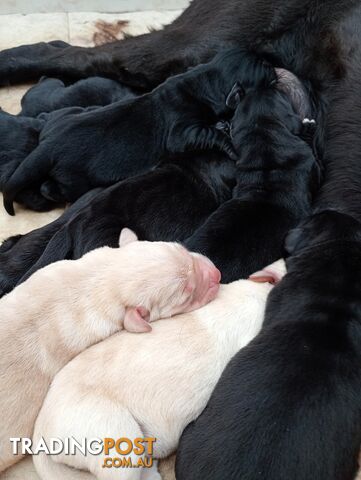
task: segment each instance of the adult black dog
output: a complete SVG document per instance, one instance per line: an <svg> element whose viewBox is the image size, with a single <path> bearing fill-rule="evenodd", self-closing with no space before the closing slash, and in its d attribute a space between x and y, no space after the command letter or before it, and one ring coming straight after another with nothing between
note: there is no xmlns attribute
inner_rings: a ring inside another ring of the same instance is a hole
<svg viewBox="0 0 361 480"><path fill-rule="evenodd" d="M76 82L74 84L67 86L59 79L43 77L38 83L26 92L21 101L22 109L20 115L28 117L36 117L42 113L50 112L64 108L75 106L81 107L98 106L104 106L122 100L133 98L136 94L131 89L113 80L100 77L94 77Z"/></svg>
<svg viewBox="0 0 361 480"><path fill-rule="evenodd" d="M229 115L232 109L226 97L237 95L238 83L251 76L249 70L255 65L253 56L236 49L232 49L218 55L211 63L200 66L185 74L171 78L152 92L137 98L120 102L85 113L65 114L60 118L49 118L41 133L39 147L26 158L10 178L3 189L5 207L9 214L14 215L13 201L18 193L36 182L44 181L40 191L44 197L57 202L66 201L72 202L94 187L111 185L122 179L150 169L165 155L197 150L218 149L232 156L233 152L230 141L215 125L219 117Z"/></svg>
<svg viewBox="0 0 361 480"><path fill-rule="evenodd" d="M359 156L361 149L360 125L361 121L361 58L359 28L361 20L360 0L239 0L227 0L221 4L212 0L195 0L187 11L171 26L162 31L98 49L88 50L71 47L60 52L45 52L46 46L32 46L29 54L17 57L15 51L2 53L0 60L0 77L2 82L22 80L27 77L45 74L66 75L77 78L102 71L111 76L125 77L128 84L143 83L144 89L150 89L171 74L183 71L190 66L209 59L220 49L230 45L245 48L250 45L261 51L268 51L278 66L282 66L317 83L323 81L328 87L326 94L329 104L325 142L325 181L315 203L316 210L333 208L348 213L361 221L361 164ZM275 388L282 380L283 373L290 363L284 358L279 362L270 358L268 363L276 362L277 370L270 370L269 384L263 383L264 375L253 375L254 388L243 390L250 401L250 412L261 411L263 416L256 425L254 415L242 416L242 423L238 422L238 436L252 438L253 447L261 446L255 455L250 456L252 464L243 455L238 464L243 460L244 479L257 480L264 467L263 459L268 458L270 467L265 476L270 480L285 480L274 469L287 466L287 479L304 480L352 480L356 471L358 449L360 445L359 433L349 427L353 421L358 428L359 420L353 414L359 407L359 389L355 395L352 388L340 391L331 370L325 369L322 376L312 381L310 392L308 377L297 376L297 383L291 388L298 392L306 392L298 400L291 413L302 413L308 424L319 425L320 411L329 412L328 405L339 404L338 417L327 415L328 420L342 421L343 427L337 431L335 448L335 430L330 422L320 424L319 435L310 436L306 429L298 429L297 442L292 443L292 451L288 448L280 449L273 441L272 432L262 429L263 425L283 426L289 432L293 430L295 417L286 416L291 409L287 396L279 397ZM292 321L294 309L293 297L295 290L304 292L305 296L316 298L323 283L337 280L338 292L347 300L346 290L352 281L355 286L357 271L352 267L359 264L359 252L349 248L347 268L335 262L338 253L336 248L331 253L328 263L321 265L312 256L304 257L304 263L292 266L298 281L290 296L288 291L281 301L283 310ZM333 312L327 307L333 304L334 290L323 291L325 325L329 326L327 320L336 317L341 325L345 315L344 310ZM238 372L238 386L247 385L250 378L248 369L257 365L257 356L248 359L248 367ZM294 350L302 348L305 339L297 337L297 323L287 322L287 331L295 331ZM318 397L319 409L310 404L319 382L322 388L327 387L328 396ZM310 312L305 303L298 301L297 316L312 319L314 312ZM324 226L317 217L305 238L309 242L318 235L317 224ZM330 362L339 358L337 345L329 343ZM343 381L352 386L352 377L346 371ZM345 345L345 355L353 350L350 344ZM352 311L356 319L361 319L357 308ZM347 249L349 244L342 237L337 245L344 243ZM299 366L292 364L292 372L297 374ZM316 279L308 283L303 279L306 268L308 280ZM265 339L263 353L267 350L269 339ZM246 450L237 451L234 456L241 456ZM216 478L210 470L208 480ZM280 409L272 408L277 401ZM350 13L350 9L356 5L357 9ZM230 441L224 449L231 448ZM327 339L327 329L323 333Z"/></svg>
<svg viewBox="0 0 361 480"><path fill-rule="evenodd" d="M186 10L170 25L161 30L92 48L68 46L62 42L41 43L8 49L0 53L0 84L17 83L45 75L71 80L100 75L116 79L133 87L149 91L171 76L184 72L190 67L209 61L220 51L230 47L235 47L273 54L278 57L285 67L299 75L303 73L317 80L327 71L340 74L338 58L340 53L333 28L354 6L359 4L359 0L227 0L220 5L215 0L194 0Z"/></svg>
<svg viewBox="0 0 361 480"><path fill-rule="evenodd" d="M226 283L242 278L282 257L284 240L289 230L294 227L311 212L311 202L320 185L320 169L314 154L316 142L312 131L316 131L315 121L305 118L316 115L316 106L311 105L309 93L293 74L281 72L278 82L271 87L255 89L246 94L240 103L232 120L231 133L235 149L239 156L237 163L237 184L233 192L233 198L219 207L210 217L185 243L190 250L199 252L209 257L222 272L222 282ZM322 103L318 102L317 112L322 113ZM321 113L318 117L318 124L322 123Z"/></svg>
<svg viewBox="0 0 361 480"><path fill-rule="evenodd" d="M274 288L270 295L264 327L259 336L233 358L218 383L206 408L197 420L184 431L178 451L176 471L177 480L211 479L216 480L262 479L273 480L319 480L323 479L354 480L357 470L361 436L361 317L361 225L352 218L335 212L325 212L315 217L290 235L287 244L293 256L287 262L288 273L282 282Z"/></svg>
<svg viewBox="0 0 361 480"><path fill-rule="evenodd" d="M335 211L318 214L290 235L286 244L290 257L287 263L289 273L271 294L265 318L265 327L258 338L236 356L226 370L208 406L198 420L186 430L178 451L177 478L191 480L195 478L228 479L309 480L353 480L357 474L360 445L361 383L359 367L361 351L360 334L361 319L359 302L360 276L360 203L361 173L359 157L361 139L359 134L361 102L357 93L360 87L361 59L358 36L354 36L354 16L340 25L340 32L348 34L340 47L347 60L347 73L336 89L328 93L330 102L325 142L326 178L316 201L315 212L331 208ZM361 19L361 8L356 17L358 26Z"/></svg>

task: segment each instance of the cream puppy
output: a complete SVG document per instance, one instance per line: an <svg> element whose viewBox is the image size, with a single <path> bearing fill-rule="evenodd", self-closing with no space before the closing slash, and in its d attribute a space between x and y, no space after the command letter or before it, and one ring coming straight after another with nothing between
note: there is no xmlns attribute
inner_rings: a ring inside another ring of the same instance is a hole
<svg viewBox="0 0 361 480"><path fill-rule="evenodd" d="M79 260L54 263L37 272L12 292L0 300L0 472L22 458L11 454L10 437L31 437L34 423L52 380L56 373L74 357L88 347L124 328L131 332L143 332L151 330L149 322L202 306L216 296L219 287L220 273L208 259L197 254L192 254L178 244L159 242L137 242L136 236L129 229L124 229L120 237L120 249L104 247L89 253Z"/></svg>
<svg viewBox="0 0 361 480"><path fill-rule="evenodd" d="M126 437L132 440L138 437L155 437L154 458L164 458L176 450L183 429L201 413L225 367L233 355L255 337L262 325L267 296L273 286L269 283L256 283L249 280L241 280L228 285L222 285L217 298L210 304L194 312L161 321L154 325L152 335L137 336L122 332L85 351L65 367L55 378L38 417L33 438L35 446L43 437L46 443L51 438L63 439L73 437L80 441L84 439ZM37 471L42 480L87 480L95 477L99 480L114 479L130 480L161 479L156 470L144 468L102 468L105 454L67 456L62 454L54 456L40 454L33 457ZM272 281L280 278L286 271L282 260L254 276L257 282ZM139 457L130 454L135 465ZM114 450L110 456L120 457Z"/></svg>

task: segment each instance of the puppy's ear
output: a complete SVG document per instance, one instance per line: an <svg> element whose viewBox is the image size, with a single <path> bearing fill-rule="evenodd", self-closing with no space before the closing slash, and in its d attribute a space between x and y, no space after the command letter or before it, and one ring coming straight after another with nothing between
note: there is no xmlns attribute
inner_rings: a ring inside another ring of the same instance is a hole
<svg viewBox="0 0 361 480"><path fill-rule="evenodd" d="M139 333L148 332L152 330L152 329L149 323L150 313L146 308L142 307L128 307L126 310L124 320L124 329L130 332L135 333Z"/></svg>
<svg viewBox="0 0 361 480"><path fill-rule="evenodd" d="M241 102L242 97L246 94L241 84L237 81L234 85L226 100L226 105L231 109L235 110L240 102Z"/></svg>
<svg viewBox="0 0 361 480"><path fill-rule="evenodd" d="M119 241L119 247L121 248L125 246L130 243L138 241L138 238L136 234L131 230L127 228L123 228L120 234Z"/></svg>
<svg viewBox="0 0 361 480"><path fill-rule="evenodd" d="M284 260L280 260L276 262L253 274L249 277L249 281L250 280L257 283L267 283L276 284L280 282L286 273L286 266Z"/></svg>

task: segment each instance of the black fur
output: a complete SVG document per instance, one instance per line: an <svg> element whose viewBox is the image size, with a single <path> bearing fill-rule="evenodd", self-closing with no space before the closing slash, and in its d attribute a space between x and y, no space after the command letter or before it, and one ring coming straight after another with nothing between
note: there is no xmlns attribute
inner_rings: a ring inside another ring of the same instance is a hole
<svg viewBox="0 0 361 480"><path fill-rule="evenodd" d="M61 228L50 242L40 259L27 272L23 279L39 268L55 261L67 258L78 258L89 250L105 245L116 245L118 234L122 227L129 226L142 238L150 240L172 240L183 241L199 227L196 233L185 241L186 245L193 250L205 252L215 262L222 272L223 282L229 282L248 275L281 256L283 241L288 230L310 211L311 190L318 186L317 165L311 148L302 138L304 129L299 112L295 111L290 99L275 81L274 71L262 64L262 68L253 68L254 87L246 82L241 88L245 95L236 110L231 129L234 145L240 156L237 164L217 153L165 161L152 172L120 183L100 195Z"/></svg>
<svg viewBox="0 0 361 480"><path fill-rule="evenodd" d="M27 155L38 145L39 136L45 122L41 119L26 118L24 117L20 118L0 110L0 190L2 190L7 181ZM40 194L39 190L40 184L38 184L35 189L33 185L18 194L16 199L20 203L26 204L31 209L37 211L46 211L54 208L54 202L49 201Z"/></svg>
<svg viewBox="0 0 361 480"><path fill-rule="evenodd" d="M246 278L252 273L275 261L282 256L284 239L288 231L296 225L311 212L312 193L316 192L319 186L319 169L311 146L304 140L305 129L313 128L312 124L303 125L299 112L295 111L289 97L276 84L272 87L255 89L245 96L239 105L232 121L231 133L233 138L235 150L240 154L237 163L237 184L233 192L233 198L221 206L185 243L190 250L198 251L209 257L222 272L222 282L227 283L240 278Z"/></svg>
<svg viewBox="0 0 361 480"><path fill-rule="evenodd" d="M92 48L77 47L55 48L54 43L48 44L41 43L9 49L0 53L0 84L16 83L46 75L71 80L100 75L119 80L131 86L149 91L172 75L184 72L190 67L209 61L223 49L233 47L252 49L256 48L259 52L277 56L284 66L299 75L303 74L318 80L326 71L338 76L343 70L340 64L340 52L334 36L333 27L355 6L359 4L359 0L225 0L221 6L217 0L194 0L189 7L170 25L161 30Z"/></svg>
<svg viewBox="0 0 361 480"><path fill-rule="evenodd" d="M288 262L289 273L271 295L264 328L260 335L230 363L214 392L214 396L202 416L185 433L178 452L177 479L230 479L255 480L259 478L270 480L353 480L356 475L361 440L360 435L360 332L361 310L359 303L360 276L361 165L360 161L361 141L361 101L359 93L361 86L361 42L359 34L361 11L360 7L330 32L319 35L318 44L309 54L309 66L314 66L313 77L321 78L327 85L328 112L325 129L324 182L314 204L315 213L332 208L336 212L316 216L301 229L301 236L294 232L286 243L292 255ZM294 64L301 68L305 59L288 37L285 50L294 52ZM346 7L345 2L317 2L319 6L328 5L332 16L337 9ZM280 40L278 55L285 55ZM328 71L339 73L330 79ZM323 55L324 49L330 49L330 55Z"/></svg>
<svg viewBox="0 0 361 480"><path fill-rule="evenodd" d="M234 95L234 86L238 80L245 84L252 78L253 69L262 69L267 77L272 69L263 64L262 60L255 61L255 56L233 49L220 54L209 64L201 65L182 75L171 78L152 92L143 96L80 114L64 114L61 118L49 119L41 132L39 147L26 158L4 186L4 205L9 214L14 214L13 201L18 192L36 182L44 181L40 192L50 200L71 202L90 189L99 186L109 186L124 178L146 171L156 164L163 155L197 150L218 149L232 156L233 151L227 136L215 127L219 116L229 115L231 111L227 104L229 94Z"/></svg>
<svg viewBox="0 0 361 480"><path fill-rule="evenodd" d="M235 182L235 163L226 156L218 153L190 155L164 162L151 172L126 180L108 188L91 200L86 196L80 199L54 223L23 236L10 250L5 244L5 253L0 249L0 296L10 290L41 267L59 260L80 258L84 253L101 246L117 246L120 232L123 227L132 228L142 239L172 241L183 241L222 203L230 198Z"/></svg>
<svg viewBox="0 0 361 480"><path fill-rule="evenodd" d="M18 116L12 115L0 110L0 190L3 190L4 186L22 161L38 146L41 132L48 121L54 122L65 115L84 113L94 110L94 105L105 105L119 100L132 98L136 95L128 88L114 81L98 77L88 79L77 82L73 85L66 87L61 80L44 78L27 92L22 100L22 113ZM16 201L35 211L44 211L53 209L57 204L55 199L47 199L41 193L41 181L30 185L16 195ZM64 203L60 197L58 203ZM70 106L78 107L72 110Z"/></svg>
<svg viewBox="0 0 361 480"><path fill-rule="evenodd" d="M76 106L80 107L99 106L104 106L122 100L128 99L134 97L135 93L129 88L115 81L100 77L94 77L79 81L67 87L62 80L44 77L24 95L21 102L22 109L20 116L36 117L42 113L57 110L68 107Z"/></svg>
<svg viewBox="0 0 361 480"><path fill-rule="evenodd" d="M326 212L316 216L295 232L290 240L293 256L287 262L288 273L282 282L270 293L264 327L259 336L232 359L218 383L206 408L198 419L184 431L178 451L176 470L177 480L240 480L251 480L262 478L269 480L352 480L356 477L361 439L361 299L361 225L350 217L334 212Z"/></svg>
<svg viewBox="0 0 361 480"><path fill-rule="evenodd" d="M270 480L352 480L356 471L360 437L359 332L354 327L359 321L359 295L360 247L358 241L352 245L342 237L329 248L315 246L289 263L290 273L274 292L284 292L271 317L281 322L267 327L263 334L234 360L244 359L237 371L227 370L224 379L239 379L235 388L235 394L244 383L244 395L237 398L239 421L232 416L228 424L223 414L230 409L220 383L215 391L221 400L205 411L208 426L208 412L214 411L213 426L225 431L237 425L235 441L227 435L209 452L210 437L202 436L204 443L194 442L187 457L195 469L192 473L183 461L178 466L179 479L184 478L180 469L187 468L187 480L194 478L255 480L261 477ZM125 80L128 84L149 90L163 81L170 75L183 72L189 67L211 59L219 50L232 46L244 48L250 46L269 56L275 63L311 80L313 84L323 83L326 87L326 97L329 103L325 133L325 176L323 186L315 201L315 211L331 207L361 220L361 124L361 59L359 27L361 20L360 0L227 0L221 3L215 0L194 0L189 8L171 25L160 31L94 49L71 47L57 51L43 44L2 52L0 56L0 78L2 83L17 82L46 74L74 78L100 74ZM307 243L325 227L321 218L316 217L305 238ZM224 461L221 477L218 452L230 454L230 462ZM303 317L311 327L311 334L301 330ZM311 345L308 366L304 361L305 346ZM350 332L337 331L337 336L333 327L337 323L341 328L346 324ZM207 461L206 474L197 477L196 472L203 469ZM316 312L308 306L316 300ZM350 323L351 305L355 321ZM320 312L324 328L319 329ZM216 412L220 412L222 421L218 423ZM186 436L192 444L190 428ZM345 333L351 333L344 343ZM337 313L339 321L333 322Z"/></svg>
<svg viewBox="0 0 361 480"><path fill-rule="evenodd" d="M70 108L42 114L36 118L12 115L1 110L0 111L0 190L2 190L16 170L32 151L37 148L42 131L47 123L50 119L55 120L67 114L89 111L95 107L88 107L87 109L79 108ZM56 202L48 199L43 196L40 191L41 187L41 181L31 183L24 189L17 193L16 197L16 201L36 211L47 211L53 209L63 201Z"/></svg>
<svg viewBox="0 0 361 480"><path fill-rule="evenodd" d="M8 238L0 247L0 297L8 293L14 288L26 271L28 271L41 256L47 244L55 233L77 212L87 205L95 196L101 192L101 189L96 189L86 194L65 211L61 217L46 226L37 229L25 235L18 235Z"/></svg>

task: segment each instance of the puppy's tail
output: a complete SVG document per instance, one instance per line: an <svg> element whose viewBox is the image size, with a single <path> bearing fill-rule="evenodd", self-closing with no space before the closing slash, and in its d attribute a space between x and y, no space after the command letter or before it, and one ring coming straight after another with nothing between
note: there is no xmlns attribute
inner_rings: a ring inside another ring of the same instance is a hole
<svg viewBox="0 0 361 480"><path fill-rule="evenodd" d="M41 480L95 480L95 477L91 473L75 469L63 464L54 461L52 456L43 453L34 456L33 459L37 472Z"/></svg>
<svg viewBox="0 0 361 480"><path fill-rule="evenodd" d="M14 216L15 214L13 203L17 194L26 188L34 184L39 183L46 178L52 166L51 159L47 150L44 146L39 146L25 158L23 162L22 162L4 185L3 190L3 201L4 207L8 214Z"/></svg>

